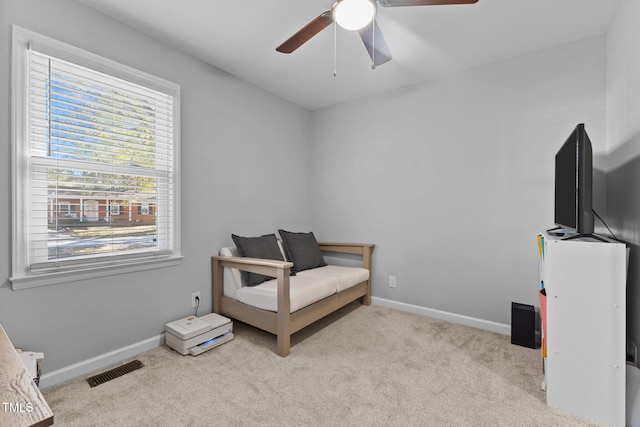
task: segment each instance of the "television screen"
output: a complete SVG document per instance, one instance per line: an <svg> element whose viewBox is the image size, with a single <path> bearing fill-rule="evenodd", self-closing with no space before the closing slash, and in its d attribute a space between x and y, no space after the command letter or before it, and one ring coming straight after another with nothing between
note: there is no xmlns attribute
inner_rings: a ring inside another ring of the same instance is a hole
<svg viewBox="0 0 640 427"><path fill-rule="evenodd" d="M555 159L555 217L554 221L557 225L574 231L580 234L594 234L594 216L592 208L592 179L593 174L592 159L592 146L583 124L578 124L557 153Z"/></svg>

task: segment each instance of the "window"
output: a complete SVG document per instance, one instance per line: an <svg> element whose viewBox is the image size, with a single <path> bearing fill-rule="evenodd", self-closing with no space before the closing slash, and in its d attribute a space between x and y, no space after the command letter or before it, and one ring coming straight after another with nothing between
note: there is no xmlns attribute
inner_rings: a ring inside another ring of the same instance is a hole
<svg viewBox="0 0 640 427"><path fill-rule="evenodd" d="M70 203L68 202L64 202L58 201L58 212L61 214L68 215L70 212Z"/></svg>
<svg viewBox="0 0 640 427"><path fill-rule="evenodd" d="M13 48L13 109L14 115L13 204L14 208L12 278L13 289L80 279L104 274L109 271L118 273L178 263L180 256L179 233L178 161L179 135L179 86L18 27L14 27Z"/></svg>
<svg viewBox="0 0 640 427"><path fill-rule="evenodd" d="M113 203L109 205L109 214L112 215L120 215L120 205L118 204Z"/></svg>

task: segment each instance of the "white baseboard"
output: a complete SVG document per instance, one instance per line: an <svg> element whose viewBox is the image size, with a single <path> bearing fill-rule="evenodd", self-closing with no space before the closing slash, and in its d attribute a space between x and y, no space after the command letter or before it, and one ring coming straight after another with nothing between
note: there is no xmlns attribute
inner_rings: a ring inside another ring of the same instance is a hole
<svg viewBox="0 0 640 427"><path fill-rule="evenodd" d="M104 354L60 369L49 373L43 374L40 379L39 388L44 389L58 385L63 383L94 372L158 347L165 343L164 333L133 344Z"/></svg>
<svg viewBox="0 0 640 427"><path fill-rule="evenodd" d="M378 305L403 311L425 316L473 327L480 329L505 335L511 335L511 326L509 325L485 320L448 312L405 303L377 297L371 297L372 303Z"/></svg>

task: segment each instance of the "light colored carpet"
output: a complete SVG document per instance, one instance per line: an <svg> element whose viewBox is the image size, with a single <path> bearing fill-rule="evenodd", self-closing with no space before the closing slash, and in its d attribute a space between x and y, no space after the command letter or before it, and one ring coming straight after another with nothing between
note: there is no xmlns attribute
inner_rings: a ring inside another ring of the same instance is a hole
<svg viewBox="0 0 640 427"><path fill-rule="evenodd" d="M82 378L43 392L55 415L55 426L468 426L595 426L600 425L547 408L540 384L542 379L540 351L512 345L509 337L379 306L354 303L294 335L290 355L285 359L274 354L276 337L235 321L233 340L197 357L182 356L166 347L158 348L137 357L146 367L93 388Z"/></svg>

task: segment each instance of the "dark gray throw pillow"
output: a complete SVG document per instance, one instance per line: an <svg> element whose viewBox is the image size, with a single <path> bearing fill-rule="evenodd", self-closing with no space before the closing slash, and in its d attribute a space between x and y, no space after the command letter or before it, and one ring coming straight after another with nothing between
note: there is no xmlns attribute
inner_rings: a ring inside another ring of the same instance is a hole
<svg viewBox="0 0 640 427"><path fill-rule="evenodd" d="M278 244L275 234L264 235L259 237L243 237L232 234L232 238L237 248L240 255L244 257L284 261L283 257ZM267 276L260 274L243 271L240 271L247 286L255 286L260 284L267 280L273 279L273 277Z"/></svg>
<svg viewBox="0 0 640 427"><path fill-rule="evenodd" d="M299 272L310 269L327 265L325 262L317 240L312 232L306 233L290 232L283 230L278 230L283 242L285 253L289 261L294 262L293 270Z"/></svg>

